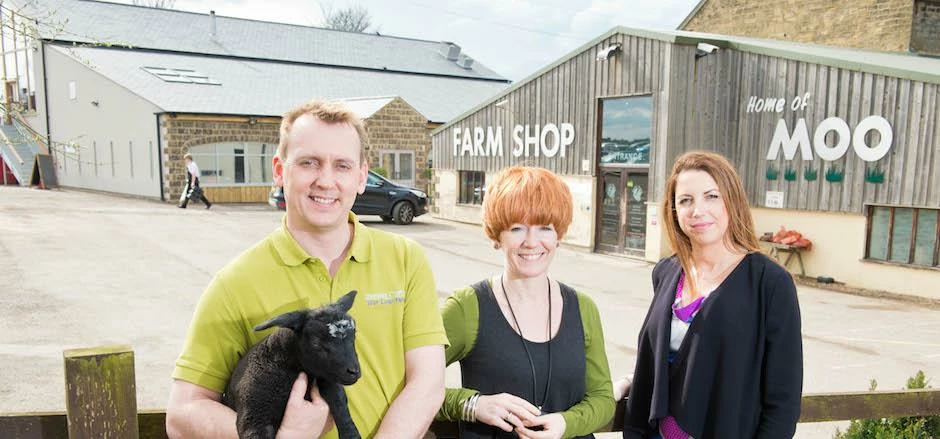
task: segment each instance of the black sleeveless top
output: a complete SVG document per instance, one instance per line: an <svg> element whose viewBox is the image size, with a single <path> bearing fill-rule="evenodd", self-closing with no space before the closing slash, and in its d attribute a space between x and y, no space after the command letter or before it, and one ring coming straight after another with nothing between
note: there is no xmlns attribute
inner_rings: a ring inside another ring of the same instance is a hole
<svg viewBox="0 0 940 439"><path fill-rule="evenodd" d="M575 290L561 283L562 309L561 323L557 333L551 340L551 381L546 398L545 391L549 357L549 342L541 343L525 341L518 335L502 313L489 282L485 280L473 285L479 304L479 320L477 338L472 350L460 362L463 387L475 389L484 395L495 394L504 392L518 396L537 406L541 403L543 413L561 412L580 402L585 394L585 356L584 331ZM508 433L487 424L459 422L460 439L492 438L517 438L515 432ZM532 368L522 343L526 343L536 371L536 386L533 390ZM594 438L593 434L578 438Z"/></svg>

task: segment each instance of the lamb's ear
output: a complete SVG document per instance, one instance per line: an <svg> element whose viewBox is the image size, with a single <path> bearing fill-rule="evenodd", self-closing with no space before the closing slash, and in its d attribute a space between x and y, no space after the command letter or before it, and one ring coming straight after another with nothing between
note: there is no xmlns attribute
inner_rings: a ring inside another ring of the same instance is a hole
<svg viewBox="0 0 940 439"><path fill-rule="evenodd" d="M337 304L343 312L348 312L353 305L355 298L357 294L357 290L353 290L348 293L342 297L336 302Z"/></svg>
<svg viewBox="0 0 940 439"><path fill-rule="evenodd" d="M298 331L302 328L308 316L308 312L303 310L299 310L280 315L258 325L253 329L256 331L260 331L275 326L287 328Z"/></svg>

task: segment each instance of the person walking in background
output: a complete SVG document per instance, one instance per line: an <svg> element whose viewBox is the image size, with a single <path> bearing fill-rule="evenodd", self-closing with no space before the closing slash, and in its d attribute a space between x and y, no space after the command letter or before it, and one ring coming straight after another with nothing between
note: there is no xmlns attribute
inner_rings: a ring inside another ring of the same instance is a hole
<svg viewBox="0 0 940 439"><path fill-rule="evenodd" d="M460 362L463 388L448 388L438 419L458 422L461 439L517 437L534 439L589 437L612 418L615 406L602 328L597 307L589 297L550 277L548 272L557 248L572 221L573 205L569 188L558 176L543 168L514 166L500 172L486 190L483 202L485 234L504 255L504 268L501 274L456 291L447 299L441 311L450 345L446 350L446 363Z"/></svg>
<svg viewBox="0 0 940 439"><path fill-rule="evenodd" d="M688 152L677 159L667 182L661 215L674 255L657 263L652 273L654 296L638 338L636 363L625 416L623 438L707 439L744 438L792 438L800 412L802 384L802 348L800 311L794 282L788 271L760 252L746 193L735 169L722 155L705 152Z"/></svg>
<svg viewBox="0 0 940 439"><path fill-rule="evenodd" d="M194 162L191 154L188 153L183 156L187 171L187 185L178 207L182 208L186 208L190 199L199 199L205 204L205 208L207 209L211 208L212 203L206 198L199 183L199 178L200 172L196 163Z"/></svg>

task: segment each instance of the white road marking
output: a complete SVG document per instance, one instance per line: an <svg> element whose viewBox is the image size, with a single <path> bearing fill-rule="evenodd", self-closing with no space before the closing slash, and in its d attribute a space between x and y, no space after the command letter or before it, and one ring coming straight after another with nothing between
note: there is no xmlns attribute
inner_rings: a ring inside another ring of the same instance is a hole
<svg viewBox="0 0 940 439"><path fill-rule="evenodd" d="M940 349L940 343L933 343L910 341L889 340L879 339L858 338L854 337L824 336L823 337L813 336L821 339L830 340L835 340L866 343L887 344L913 346L931 347Z"/></svg>

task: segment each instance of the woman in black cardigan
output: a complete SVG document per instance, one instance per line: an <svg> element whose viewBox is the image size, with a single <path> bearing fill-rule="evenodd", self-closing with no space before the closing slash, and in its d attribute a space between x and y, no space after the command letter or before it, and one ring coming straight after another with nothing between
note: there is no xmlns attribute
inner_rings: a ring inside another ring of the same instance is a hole
<svg viewBox="0 0 940 439"><path fill-rule="evenodd" d="M706 439L792 438L799 417L802 386L802 349L800 311L793 279L784 268L760 253L747 198L738 174L725 158L715 153L692 152L679 156L667 181L662 213L663 222L675 255L658 262L651 277L655 294L639 336L637 360L625 418L623 438Z"/></svg>

